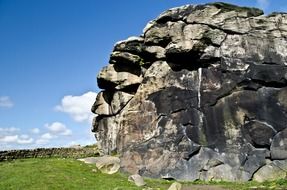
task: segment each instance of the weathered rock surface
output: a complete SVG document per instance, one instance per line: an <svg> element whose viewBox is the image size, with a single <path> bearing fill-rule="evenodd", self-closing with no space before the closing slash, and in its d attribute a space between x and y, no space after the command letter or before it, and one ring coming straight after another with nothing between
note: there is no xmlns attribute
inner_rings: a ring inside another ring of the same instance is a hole
<svg viewBox="0 0 287 190"><path fill-rule="evenodd" d="M285 161L274 161L264 166L257 171L254 175L254 180L260 182L262 182L268 180L270 181L282 178L283 179L287 177L287 162Z"/></svg>
<svg viewBox="0 0 287 190"><path fill-rule="evenodd" d="M118 157L108 156L103 156L101 157L90 157L79 159L78 160L83 162L87 164L95 164L98 170L102 172L102 173L109 174L113 174L118 172L120 168L120 160Z"/></svg>
<svg viewBox="0 0 287 190"><path fill-rule="evenodd" d="M281 13L275 13L267 16L259 9L242 7L221 3L214 3L203 5L189 5L172 9L165 12L146 26L141 37L132 37L116 44L110 59L110 64L101 71L98 76L98 86L104 90L99 95L91 111L99 115L94 119L93 130L99 143L107 155L116 152L121 155L123 170L151 177L173 178L183 180L213 180L246 181L253 178L265 180L263 173L270 168L270 161L283 160L287 159L287 27L287 14Z"/></svg>

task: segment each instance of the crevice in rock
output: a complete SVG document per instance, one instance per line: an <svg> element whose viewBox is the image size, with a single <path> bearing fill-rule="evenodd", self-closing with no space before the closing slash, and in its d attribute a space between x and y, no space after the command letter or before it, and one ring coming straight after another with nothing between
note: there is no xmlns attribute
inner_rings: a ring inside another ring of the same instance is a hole
<svg viewBox="0 0 287 190"><path fill-rule="evenodd" d="M157 122L158 121L163 118L168 116L167 115L167 114L160 113L157 118Z"/></svg>
<svg viewBox="0 0 287 190"><path fill-rule="evenodd" d="M121 89L121 91L134 95L137 91L137 90L140 85L141 84L132 84L134 85L130 85L125 87Z"/></svg>
<svg viewBox="0 0 287 190"><path fill-rule="evenodd" d="M121 113L121 112L129 103L133 98L133 97L129 100L123 105L122 106L117 112L112 115L115 116Z"/></svg>
<svg viewBox="0 0 287 190"><path fill-rule="evenodd" d="M253 144L254 148L259 149L265 149L270 150L270 145L260 145L253 141L252 142L252 146Z"/></svg>
<svg viewBox="0 0 287 190"><path fill-rule="evenodd" d="M128 63L120 62L122 63L116 63L114 64L114 68L116 72L125 72L133 74L137 76L140 76L141 74L141 69L139 65L132 64Z"/></svg>
<svg viewBox="0 0 287 190"><path fill-rule="evenodd" d="M197 60L192 58L190 59L183 59L181 60L186 62L182 62L178 61L182 64L177 64L178 62L176 63L171 61L171 60L167 60L167 62L170 67L173 71L177 72L181 71L185 69L190 71L194 71L199 69L200 68L208 68L211 63L208 63L208 61L201 62L197 62L194 60ZM178 60L176 58L172 58L172 60ZM189 60L188 64L187 61L187 60ZM179 57L181 57L180 55Z"/></svg>
<svg viewBox="0 0 287 190"><path fill-rule="evenodd" d="M196 148L194 151L187 155L187 157L184 157L184 160L188 161L193 157L199 154L200 150L201 150L201 146L199 146L197 150Z"/></svg>
<svg viewBox="0 0 287 190"><path fill-rule="evenodd" d="M263 62L260 64L265 65L278 65L278 63L272 62Z"/></svg>
<svg viewBox="0 0 287 190"><path fill-rule="evenodd" d="M186 123L182 123L182 126L187 127L185 126L190 126L191 125L192 127L193 123L189 122Z"/></svg>
<svg viewBox="0 0 287 190"><path fill-rule="evenodd" d="M224 29L220 27L210 24L198 22L192 22L190 23L186 23L189 24L198 24L207 26L211 28L212 29L217 29L229 35L245 35L249 33L247 32L240 32L232 30L226 29Z"/></svg>
<svg viewBox="0 0 287 190"><path fill-rule="evenodd" d="M174 110L170 112L171 115L174 114L184 111L188 110L185 108L180 108L175 110Z"/></svg>
<svg viewBox="0 0 287 190"><path fill-rule="evenodd" d="M198 71L198 109L202 108L201 107L201 90L202 76L202 68L199 68Z"/></svg>
<svg viewBox="0 0 287 190"><path fill-rule="evenodd" d="M255 174L262 168L268 164L265 164L261 166L256 169L252 174L249 181L252 181L254 177ZM275 167L276 167L276 166L275 165Z"/></svg>
<svg viewBox="0 0 287 190"><path fill-rule="evenodd" d="M163 38L155 39L152 41L144 41L144 45L149 46L157 45L162 47L165 48L172 40L171 41L171 37L168 36L168 37ZM150 29L145 33L146 34ZM146 38L145 34L144 37L145 38ZM159 40L161 41L156 41Z"/></svg>
<svg viewBox="0 0 287 190"><path fill-rule="evenodd" d="M243 90L256 91L258 91L261 87L262 89L262 85L255 82L250 79L246 79L242 81L243 82L238 83L238 87L239 85L242 89L243 87Z"/></svg>
<svg viewBox="0 0 287 190"><path fill-rule="evenodd" d="M286 81L283 83L284 82L280 83L282 82L273 81L267 82L262 80L252 79L252 81L256 83L262 85L260 86L275 88L282 88L287 87L287 80L283 79Z"/></svg>
<svg viewBox="0 0 287 190"><path fill-rule="evenodd" d="M111 117L113 116L101 115L97 115L94 119L96 120L93 122L92 131L93 132L95 133L98 132L98 125L97 124L100 120Z"/></svg>
<svg viewBox="0 0 287 190"><path fill-rule="evenodd" d="M112 91L114 90L117 85L118 84L114 84L116 83L100 78L102 79L97 78L98 87L101 89Z"/></svg>
<svg viewBox="0 0 287 190"><path fill-rule="evenodd" d="M246 154L243 161L242 161L240 165L243 166L245 165L248 159L248 156Z"/></svg>
<svg viewBox="0 0 287 190"><path fill-rule="evenodd" d="M220 95L217 97L215 102L209 105L209 106L213 107L214 106L222 99L227 98L227 97L232 95L233 93L237 92L242 91L242 89L238 89L236 86L227 92L221 95Z"/></svg>

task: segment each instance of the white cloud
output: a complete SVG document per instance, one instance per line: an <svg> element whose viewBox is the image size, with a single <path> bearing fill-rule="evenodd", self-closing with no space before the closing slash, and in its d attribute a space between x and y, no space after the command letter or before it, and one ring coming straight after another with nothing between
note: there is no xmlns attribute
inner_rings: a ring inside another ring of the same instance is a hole
<svg viewBox="0 0 287 190"><path fill-rule="evenodd" d="M88 92L84 94L79 96L75 96L69 95L64 97L61 102L61 105L56 106L55 109L62 112L67 113L77 122L87 122L91 123L92 119L94 116L91 112L91 108L96 98L97 94L94 92Z"/></svg>
<svg viewBox="0 0 287 190"><path fill-rule="evenodd" d="M30 130L32 134L39 134L40 133L40 129L38 128L33 128Z"/></svg>
<svg viewBox="0 0 287 190"><path fill-rule="evenodd" d="M8 136L4 136L0 137L0 143L9 144L29 144L33 143L34 139L29 137L28 135L20 135L22 136L16 135L6 135Z"/></svg>
<svg viewBox="0 0 287 190"><path fill-rule="evenodd" d="M38 145L42 145L47 144L51 141L50 140L46 139L39 138L41 139L37 139L35 143Z"/></svg>
<svg viewBox="0 0 287 190"><path fill-rule="evenodd" d="M31 144L35 141L34 140L33 138L29 138L25 139L18 139L17 143L20 144Z"/></svg>
<svg viewBox="0 0 287 190"><path fill-rule="evenodd" d="M55 122L51 124L46 124L45 126L52 134L56 135L60 135L67 136L72 134L72 131L66 127L63 123L57 122Z"/></svg>
<svg viewBox="0 0 287 190"><path fill-rule="evenodd" d="M257 3L258 7L264 10L265 10L269 7L270 3L269 0L257 0Z"/></svg>
<svg viewBox="0 0 287 190"><path fill-rule="evenodd" d="M43 145L44 144L48 144L49 143L51 139L56 138L58 137L56 136L55 136L50 133L45 133L41 135L39 139L36 140L36 144Z"/></svg>
<svg viewBox="0 0 287 190"><path fill-rule="evenodd" d="M46 134L41 135L41 137L39 138L49 140L55 138L55 136L53 136L53 135L49 133L44 133Z"/></svg>
<svg viewBox="0 0 287 190"><path fill-rule="evenodd" d="M60 136L68 136L72 135L72 131L66 127L66 125L62 123L58 122L54 122L51 124L45 124L44 126L48 131L40 136L35 142L38 145L46 145L50 143L53 138L55 142Z"/></svg>
<svg viewBox="0 0 287 190"><path fill-rule="evenodd" d="M11 108L15 105L14 104L10 98L11 97L5 96L0 96L0 107L7 108Z"/></svg>
<svg viewBox="0 0 287 190"><path fill-rule="evenodd" d="M19 128L11 127L9 128L0 128L0 135L3 135L14 134L20 131L20 129Z"/></svg>
<svg viewBox="0 0 287 190"><path fill-rule="evenodd" d="M0 137L0 142L7 143L16 143L18 138L18 135L6 135L8 136L4 136Z"/></svg>

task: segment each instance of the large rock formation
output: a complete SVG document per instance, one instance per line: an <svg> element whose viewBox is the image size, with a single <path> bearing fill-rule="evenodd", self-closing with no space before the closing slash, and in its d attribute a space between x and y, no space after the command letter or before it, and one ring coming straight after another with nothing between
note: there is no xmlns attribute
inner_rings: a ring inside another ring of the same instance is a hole
<svg viewBox="0 0 287 190"><path fill-rule="evenodd" d="M106 154L117 153L122 157L122 167L126 171L151 177L174 178L184 180L251 180L253 176L262 181L277 170L286 175L287 165L287 127L287 14L277 13L265 16L260 9L241 7L220 3L203 5L189 5L168 10L146 26L141 37L132 37L116 44L110 58L110 64L103 68L98 76L98 85L103 91L99 93L92 110L97 116L94 121L93 130L99 143ZM265 171L272 171L268 176Z"/></svg>

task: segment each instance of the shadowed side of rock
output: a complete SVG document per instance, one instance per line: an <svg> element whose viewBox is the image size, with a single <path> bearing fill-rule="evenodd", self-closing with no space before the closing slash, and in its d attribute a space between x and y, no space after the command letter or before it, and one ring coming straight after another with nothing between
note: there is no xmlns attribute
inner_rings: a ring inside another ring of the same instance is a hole
<svg viewBox="0 0 287 190"><path fill-rule="evenodd" d="M163 13L156 19L148 23L140 37L132 37L116 44L110 58L110 63L102 69L97 78L101 90L91 110L97 115L93 124L93 130L99 143L106 154L118 153L121 157L123 170L151 177L173 178L183 180L212 180L245 181L253 179L269 179L263 172L279 170L286 175L287 161L287 20L287 14L278 13L265 16L260 9L240 7L223 3L214 3L202 5L189 5L171 9Z"/></svg>

